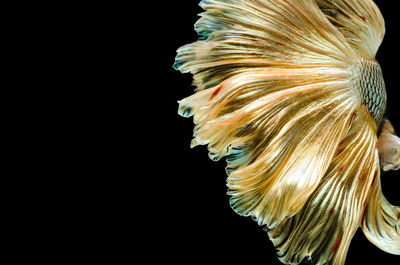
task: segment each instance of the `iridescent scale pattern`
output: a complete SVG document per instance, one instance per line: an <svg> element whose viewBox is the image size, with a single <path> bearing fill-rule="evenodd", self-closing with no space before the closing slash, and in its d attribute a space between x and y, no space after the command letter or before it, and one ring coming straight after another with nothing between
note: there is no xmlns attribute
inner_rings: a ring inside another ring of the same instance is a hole
<svg viewBox="0 0 400 265"><path fill-rule="evenodd" d="M376 61L370 60L361 60L359 64L357 65L358 69L357 87L358 87L364 104L369 112L377 123L378 124L380 123L384 114L386 106L386 101L387 99L385 85L381 69L379 65Z"/></svg>

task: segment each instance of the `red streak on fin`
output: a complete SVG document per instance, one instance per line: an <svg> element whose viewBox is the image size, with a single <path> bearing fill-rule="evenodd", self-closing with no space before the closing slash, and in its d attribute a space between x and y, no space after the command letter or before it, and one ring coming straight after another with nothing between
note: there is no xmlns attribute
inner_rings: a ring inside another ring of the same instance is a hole
<svg viewBox="0 0 400 265"><path fill-rule="evenodd" d="M215 90L211 96L210 101L212 99L219 93L223 86L222 85L222 84L218 86Z"/></svg>
<svg viewBox="0 0 400 265"><path fill-rule="evenodd" d="M350 126L352 124L355 118L356 114L356 112L353 112L352 117L351 115Z"/></svg>
<svg viewBox="0 0 400 265"><path fill-rule="evenodd" d="M336 154L337 155L341 154L344 150L344 148L343 148L339 150L338 151Z"/></svg>
<svg viewBox="0 0 400 265"><path fill-rule="evenodd" d="M373 186L376 180L378 175L378 171L375 171L373 179L371 183L371 186Z"/></svg>
<svg viewBox="0 0 400 265"><path fill-rule="evenodd" d="M366 17L364 16L359 16L365 21L366 21Z"/></svg>
<svg viewBox="0 0 400 265"><path fill-rule="evenodd" d="M376 16L376 12L374 8L369 4L369 5Z"/></svg>
<svg viewBox="0 0 400 265"><path fill-rule="evenodd" d="M340 242L340 236L338 236L337 239L336 239L331 252L332 253L336 252L339 246Z"/></svg>
<svg viewBox="0 0 400 265"><path fill-rule="evenodd" d="M334 211L334 209L330 209L329 214L328 212L329 216L330 217L331 217Z"/></svg>

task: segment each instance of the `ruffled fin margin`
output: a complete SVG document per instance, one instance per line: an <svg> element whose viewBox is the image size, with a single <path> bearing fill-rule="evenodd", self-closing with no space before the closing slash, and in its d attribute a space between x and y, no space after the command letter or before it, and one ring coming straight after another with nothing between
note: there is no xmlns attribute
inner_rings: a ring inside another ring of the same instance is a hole
<svg viewBox="0 0 400 265"><path fill-rule="evenodd" d="M228 78L246 71L269 67L289 68L338 67L347 67L357 56L342 35L328 20L314 1L302 0L268 1L228 0L203 0L199 5L205 10L194 27L203 40L180 47L177 52L174 68L184 73L193 73L194 85L200 90L216 86Z"/></svg>
<svg viewBox="0 0 400 265"><path fill-rule="evenodd" d="M302 209L294 216L286 219L274 229L268 230L268 234L278 251L278 256L284 264L298 264L304 259L311 259L312 263L316 265L330 264L337 265L344 265L348 248L352 238L362 221L365 205L369 197L372 187L380 187L379 174L378 153L376 145L376 137L371 118L366 113L357 117L349 133L339 146L329 168L318 187L312 194ZM369 124L364 122L365 118L370 119Z"/></svg>
<svg viewBox="0 0 400 265"><path fill-rule="evenodd" d="M372 0L317 0L318 5L331 22L341 33L346 39L346 40L359 55L366 58L374 59L380 45L384 37L385 31L384 19L379 9Z"/></svg>
<svg viewBox="0 0 400 265"><path fill-rule="evenodd" d="M400 255L400 207L391 205L382 194L380 185L375 185L366 211L363 220L362 229L366 237L374 244L381 249L391 254Z"/></svg>
<svg viewBox="0 0 400 265"><path fill-rule="evenodd" d="M192 147L201 144L208 144L211 159L218 160L227 155L227 168L229 193L232 197L230 202L234 210L242 215L254 217L260 225L266 224L270 227L277 225L287 216L291 215L300 209L307 198L316 187L327 169L337 147L347 133L354 118L357 105L348 86L346 73L336 68L333 72L322 70L291 70L270 69L261 71L250 71L228 79L216 87L201 91L181 101L179 111L184 116L194 115L195 129Z"/></svg>
<svg viewBox="0 0 400 265"><path fill-rule="evenodd" d="M227 156L228 185L232 208L241 215L253 217L260 224L272 228L280 223L283 219L296 213L318 185L327 169L337 147L348 131L356 110L360 105L359 98L353 90L349 66L357 56L340 33L329 21L319 8L315 1L299 0L267 1L221 0L205 0L200 4L205 10L195 27L204 40L181 47L176 58L175 68L183 72L193 72L197 93L179 102L179 113L184 117L194 116L195 130L191 146L208 145L210 159L217 160Z"/></svg>

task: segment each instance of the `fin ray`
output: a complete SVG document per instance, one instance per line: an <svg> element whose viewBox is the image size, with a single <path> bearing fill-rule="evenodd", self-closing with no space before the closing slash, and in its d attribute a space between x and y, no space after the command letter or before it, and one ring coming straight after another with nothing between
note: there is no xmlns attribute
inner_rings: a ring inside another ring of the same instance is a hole
<svg viewBox="0 0 400 265"><path fill-rule="evenodd" d="M268 231L269 236L277 249L280 260L286 264L297 264L308 257L315 265L330 264L344 264L350 242L355 232L361 223L366 202L373 186L379 185L379 174L378 155L376 147L376 136L370 125L363 123L363 116L372 119L365 114L359 114L346 137L341 143L327 171L318 187L309 198L302 209L294 216L286 219L274 229Z"/></svg>
<svg viewBox="0 0 400 265"><path fill-rule="evenodd" d="M385 32L384 20L379 9L372 0L316 0L318 4L327 17L336 27L346 39L346 40L359 55L365 57L372 59L374 58L383 39Z"/></svg>
<svg viewBox="0 0 400 265"><path fill-rule="evenodd" d="M391 205L382 194L380 185L375 185L367 208L363 220L362 229L366 237L374 244L381 249L391 254L400 255L400 207Z"/></svg>

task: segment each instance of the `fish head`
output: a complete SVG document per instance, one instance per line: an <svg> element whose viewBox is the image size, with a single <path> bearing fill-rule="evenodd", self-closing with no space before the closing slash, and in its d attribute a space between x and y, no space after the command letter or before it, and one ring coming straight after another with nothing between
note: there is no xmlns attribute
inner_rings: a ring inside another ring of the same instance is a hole
<svg viewBox="0 0 400 265"><path fill-rule="evenodd" d="M400 138L395 134L392 126L389 121L385 121L385 123L382 128L382 131L378 139L378 148L381 168L385 171L394 170L398 170L400 167Z"/></svg>

